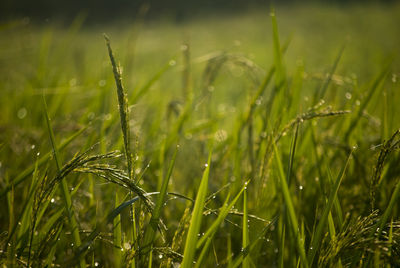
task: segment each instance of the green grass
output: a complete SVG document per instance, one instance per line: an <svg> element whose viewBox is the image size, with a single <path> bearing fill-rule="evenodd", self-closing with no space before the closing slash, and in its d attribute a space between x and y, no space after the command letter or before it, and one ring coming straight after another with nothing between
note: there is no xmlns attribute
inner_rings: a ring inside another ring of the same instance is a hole
<svg viewBox="0 0 400 268"><path fill-rule="evenodd" d="M395 267L400 265L399 195L400 101L399 4L383 6L370 4L366 6L330 6L316 5L278 6L275 10L253 10L243 14L209 15L179 24L165 17L149 22L140 19L108 25L86 26L81 15L67 28L54 23L43 25L27 24L25 20L2 24L0 43L0 198L5 207L0 214L0 264L5 267L31 266L132 267L231 267ZM103 32L108 36L104 45Z"/></svg>

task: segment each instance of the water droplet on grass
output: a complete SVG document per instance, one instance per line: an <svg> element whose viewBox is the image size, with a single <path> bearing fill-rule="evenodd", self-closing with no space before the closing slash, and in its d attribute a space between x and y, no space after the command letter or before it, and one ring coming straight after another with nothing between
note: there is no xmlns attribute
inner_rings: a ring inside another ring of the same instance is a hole
<svg viewBox="0 0 400 268"><path fill-rule="evenodd" d="M174 60L170 60L169 63L170 66L175 66L176 65L176 61Z"/></svg>
<svg viewBox="0 0 400 268"><path fill-rule="evenodd" d="M346 92L345 95L346 99L350 100L352 98L352 94L350 92Z"/></svg>
<svg viewBox="0 0 400 268"><path fill-rule="evenodd" d="M98 83L98 84L100 87L104 87L106 84L106 80L100 80Z"/></svg>
<svg viewBox="0 0 400 268"><path fill-rule="evenodd" d="M55 202L55 199L53 197L50 202L53 203Z"/></svg>
<svg viewBox="0 0 400 268"><path fill-rule="evenodd" d="M72 78L69 82L69 85L72 87L76 86L77 82L77 79L76 78Z"/></svg>
<svg viewBox="0 0 400 268"><path fill-rule="evenodd" d="M95 267L98 267L99 265L99 263L97 261L94 263Z"/></svg>
<svg viewBox="0 0 400 268"><path fill-rule="evenodd" d="M17 113L17 117L20 119L22 119L26 117L27 113L27 109L24 107L23 107L19 109Z"/></svg>
<svg viewBox="0 0 400 268"><path fill-rule="evenodd" d="M208 163L207 163L203 166L208 167Z"/></svg>
<svg viewBox="0 0 400 268"><path fill-rule="evenodd" d="M301 184L299 187L299 190L303 190L303 186Z"/></svg>

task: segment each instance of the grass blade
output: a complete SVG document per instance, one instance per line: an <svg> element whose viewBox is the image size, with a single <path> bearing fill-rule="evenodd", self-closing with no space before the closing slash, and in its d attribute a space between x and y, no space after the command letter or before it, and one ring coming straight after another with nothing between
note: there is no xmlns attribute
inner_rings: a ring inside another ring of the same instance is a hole
<svg viewBox="0 0 400 268"><path fill-rule="evenodd" d="M201 180L198 190L190 223L189 228L188 234L186 240L184 251L184 255L183 260L181 266L183 268L188 268L193 266L194 257L196 249L196 246L198 238L198 234L200 230L203 213L203 211L208 185L209 174L211 158L211 153L209 153L208 161Z"/></svg>
<svg viewBox="0 0 400 268"><path fill-rule="evenodd" d="M339 188L345 174L345 173L350 159L351 153L347 159L345 166L344 166L336 179L332 189L331 190L328 201L325 207L322 215L319 221L314 234L312 240L310 244L310 249L308 253L308 260L311 265L312 265L316 253L321 242L323 238L323 232L326 226L327 220L328 222L328 217L331 210Z"/></svg>
<svg viewBox="0 0 400 268"><path fill-rule="evenodd" d="M389 72L391 64L388 64L375 79L367 95L364 100L361 104L360 106L357 114L351 122L345 134L344 139L346 141L348 141L352 132L353 132L360 120L362 116L365 109L369 103L371 101L372 97L378 88L382 85L384 80Z"/></svg>
<svg viewBox="0 0 400 268"><path fill-rule="evenodd" d="M151 252L152 245L155 237L156 232L159 222L162 208L164 204L167 193L167 190L169 182L175 163L177 152L179 147L177 146L174 153L170 164L168 170L166 177L163 179L160 191L155 208L154 209L151 218L147 227L145 231L144 237L144 241L142 247L142 252L144 259L148 253Z"/></svg>
<svg viewBox="0 0 400 268"><path fill-rule="evenodd" d="M74 243L78 248L81 244L81 240L80 238L78 225L75 218L72 203L71 196L69 191L67 182L66 182L65 178L61 178L61 186L62 193L64 198L65 208L67 212L71 230L73 234ZM61 173L61 164L58 149L55 142L54 134L52 129L45 98L43 94L43 102L46 121L47 126L53 150L54 157L56 162L58 172ZM86 264L84 258L80 258L79 261L80 267L86 267Z"/></svg>
<svg viewBox="0 0 400 268"><path fill-rule="evenodd" d="M296 246L298 251L300 255L300 258L304 267L309 267L303 243L300 232L298 221L295 212L292 199L290 193L286 180L286 176L285 176L281 160L280 159L278 150L274 140L272 140L272 143L275 155L276 163L277 164L280 177L279 184L281 188L284 200L286 205L291 227L294 235L296 236Z"/></svg>
<svg viewBox="0 0 400 268"><path fill-rule="evenodd" d="M242 247L243 249L247 247L249 244L249 231L248 226L249 228L248 218L247 199L247 189L245 186L244 190L243 199L243 212L242 235ZM246 257L245 255L242 266L244 268L250 268L250 258L249 253Z"/></svg>

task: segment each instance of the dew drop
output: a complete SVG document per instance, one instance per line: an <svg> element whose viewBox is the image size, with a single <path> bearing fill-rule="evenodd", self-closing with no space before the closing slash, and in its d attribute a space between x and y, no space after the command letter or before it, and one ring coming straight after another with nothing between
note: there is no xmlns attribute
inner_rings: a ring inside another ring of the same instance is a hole
<svg viewBox="0 0 400 268"><path fill-rule="evenodd" d="M99 265L99 263L97 261L94 263L95 267L98 267Z"/></svg>
<svg viewBox="0 0 400 268"><path fill-rule="evenodd" d="M170 60L169 63L170 66L175 66L176 65L176 61L174 60Z"/></svg>
<svg viewBox="0 0 400 268"><path fill-rule="evenodd" d="M20 119L22 119L26 117L27 113L27 109L24 107L23 107L19 109L17 113L17 117Z"/></svg>
<svg viewBox="0 0 400 268"><path fill-rule="evenodd" d="M360 106L361 103L360 100L356 100L355 103L357 106Z"/></svg>
<svg viewBox="0 0 400 268"><path fill-rule="evenodd" d="M69 85L72 87L76 86L77 82L77 79L76 78L72 78L69 82Z"/></svg>
<svg viewBox="0 0 400 268"><path fill-rule="evenodd" d="M346 99L350 100L352 98L352 94L350 92L346 92L345 95Z"/></svg>
<svg viewBox="0 0 400 268"><path fill-rule="evenodd" d="M266 138L267 137L267 133L266 132L262 132L260 136L262 137L260 138Z"/></svg>
<svg viewBox="0 0 400 268"><path fill-rule="evenodd" d="M129 250L131 247L130 243L126 242L125 241L124 245L123 245L126 250Z"/></svg>
<svg viewBox="0 0 400 268"><path fill-rule="evenodd" d="M208 163L207 163L203 166L208 167Z"/></svg>
<svg viewBox="0 0 400 268"><path fill-rule="evenodd" d="M397 75L396 74L392 74L392 82L395 83L397 82Z"/></svg>
<svg viewBox="0 0 400 268"><path fill-rule="evenodd" d="M35 144L31 145L31 148L32 150L35 149L36 146L34 145Z"/></svg>
<svg viewBox="0 0 400 268"><path fill-rule="evenodd" d="M54 203L55 201L55 199L53 197L51 200L51 203Z"/></svg>
<svg viewBox="0 0 400 268"><path fill-rule="evenodd" d="M303 190L303 186L301 184L299 187L299 190Z"/></svg>
<svg viewBox="0 0 400 268"><path fill-rule="evenodd" d="M107 120L111 120L112 116L109 112L108 115L107 113L104 117L104 120L109 121Z"/></svg>
<svg viewBox="0 0 400 268"><path fill-rule="evenodd" d="M158 256L159 259L162 259L163 257L162 253L161 255L160 253Z"/></svg>
<svg viewBox="0 0 400 268"><path fill-rule="evenodd" d="M98 84L100 87L104 87L106 84L106 80L100 80L98 83Z"/></svg>

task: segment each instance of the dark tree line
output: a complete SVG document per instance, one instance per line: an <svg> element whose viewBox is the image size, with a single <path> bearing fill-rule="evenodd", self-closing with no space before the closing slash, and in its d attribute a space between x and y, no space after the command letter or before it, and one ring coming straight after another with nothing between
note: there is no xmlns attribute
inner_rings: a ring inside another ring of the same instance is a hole
<svg viewBox="0 0 400 268"><path fill-rule="evenodd" d="M242 10L246 8L261 6L268 7L272 2L274 5L283 4L311 2L336 3L343 4L354 2L367 2L363 0L278 0L194 0L68 0L0 0L0 12L1 20L5 20L13 18L29 17L33 19L40 19L55 18L68 19L73 18L82 12L87 14L89 20L95 21L100 20L104 21L117 20L121 18L136 16L140 9L145 6L149 7L146 13L149 18L158 16L161 14L167 14L175 17L178 21L203 12L228 12ZM397 1L395 0L368 0L371 2L378 2L387 3Z"/></svg>

